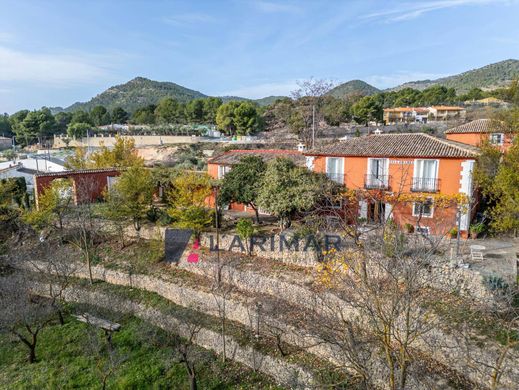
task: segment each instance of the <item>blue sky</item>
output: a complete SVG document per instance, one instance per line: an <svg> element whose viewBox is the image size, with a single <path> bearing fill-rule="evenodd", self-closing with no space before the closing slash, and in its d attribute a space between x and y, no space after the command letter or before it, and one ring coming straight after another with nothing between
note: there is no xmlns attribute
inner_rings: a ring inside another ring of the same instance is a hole
<svg viewBox="0 0 519 390"><path fill-rule="evenodd" d="M108 87L141 76L162 81L171 81L210 95L238 95L252 98L289 93L296 85L296 81L310 77L332 79L339 82L355 79L362 79L380 88L391 87L406 81L450 75L509 58L519 58L519 0L450 0L396 1L387 0L329 1L234 0L194 1L78 0L54 1L0 0L0 112L10 113L23 108L35 109L44 106L67 106L75 102L88 100Z"/></svg>

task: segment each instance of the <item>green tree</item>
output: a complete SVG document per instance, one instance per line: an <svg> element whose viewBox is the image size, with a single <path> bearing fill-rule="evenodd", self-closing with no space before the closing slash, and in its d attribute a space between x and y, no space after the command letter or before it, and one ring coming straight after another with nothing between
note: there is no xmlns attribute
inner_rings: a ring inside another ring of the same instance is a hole
<svg viewBox="0 0 519 390"><path fill-rule="evenodd" d="M24 216L25 221L38 229L43 229L47 227L52 226L63 230L64 216L68 213L73 202L73 189L70 181L66 179L57 179L52 181L49 187L45 188L39 196L37 202L37 209L27 212Z"/></svg>
<svg viewBox="0 0 519 390"><path fill-rule="evenodd" d="M322 179L316 174L311 172L304 168L296 166L293 161L285 158L277 158L267 164L267 167L260 186L257 202L259 207L278 217L281 227L285 228L290 226L292 217L297 213L310 209L319 199L322 193Z"/></svg>
<svg viewBox="0 0 519 390"><path fill-rule="evenodd" d="M22 110L17 112L9 117L9 122L12 130L16 137L17 144L18 143L24 142L25 137L24 136L24 130L22 124L23 121L28 114L30 112L27 110Z"/></svg>
<svg viewBox="0 0 519 390"><path fill-rule="evenodd" d="M160 101L158 105L155 110L155 115L159 123L171 124L174 123L179 123L182 116L180 113L181 109L181 106L178 101L170 97L166 97Z"/></svg>
<svg viewBox="0 0 519 390"><path fill-rule="evenodd" d="M258 195L264 174L266 169L266 165L262 158L257 156L246 156L233 166L232 170L224 176L220 190L219 201L222 204L228 204L232 202L241 203L251 207L255 212L256 220L259 224L259 216L257 203Z"/></svg>
<svg viewBox="0 0 519 390"><path fill-rule="evenodd" d="M69 137L76 138L81 138L86 136L88 131L92 130L92 126L88 123L77 122L75 123L70 123L67 128L67 134Z"/></svg>
<svg viewBox="0 0 519 390"><path fill-rule="evenodd" d="M131 120L132 123L137 124L154 124L156 121L155 111L157 107L158 106L152 105L148 105L148 106L137 109L133 114Z"/></svg>
<svg viewBox="0 0 519 390"><path fill-rule="evenodd" d="M66 112L60 112L55 115L56 127L56 129L58 133L65 133L67 130L68 125L69 125L72 120L72 113Z"/></svg>
<svg viewBox="0 0 519 390"><path fill-rule="evenodd" d="M241 135L248 135L253 133L259 130L261 126L261 119L258 114L256 106L250 102L244 102L235 108L234 113L234 122L236 129L236 134Z"/></svg>
<svg viewBox="0 0 519 390"><path fill-rule="evenodd" d="M223 104L218 108L216 117L216 121L217 127L227 135L232 135L236 134L235 112L236 108L240 105L240 102L234 101L230 101L230 102Z"/></svg>
<svg viewBox="0 0 519 390"><path fill-rule="evenodd" d="M14 129L19 142L23 140L26 145L28 145L32 142L41 140L42 137L52 135L56 129L56 123L54 117L48 108L45 107L40 110L31 111L26 114L21 122L16 122L16 126Z"/></svg>
<svg viewBox="0 0 519 390"><path fill-rule="evenodd" d="M487 208L487 213L490 217L492 229L497 232L514 232L516 236L519 228L519 174L519 142L517 136L511 147L501 156L499 150L487 142L482 145L482 153L478 159L474 173L474 180L481 189ZM509 132L515 134L519 132L519 108L514 108L496 115L496 126L500 126Z"/></svg>
<svg viewBox="0 0 519 390"><path fill-rule="evenodd" d="M203 100L204 122L212 124L216 124L216 117L218 109L222 104L222 100L220 98L210 97Z"/></svg>
<svg viewBox="0 0 519 390"><path fill-rule="evenodd" d="M190 171L187 171L174 178L171 184L171 189L167 194L168 202L170 206L168 209L168 213L174 220L177 226L193 230L198 237L202 230L206 227L210 225L213 219L213 211L206 207L205 201L212 193L211 179L207 174Z"/></svg>
<svg viewBox="0 0 519 390"><path fill-rule="evenodd" d="M330 96L331 97L327 97L323 105L322 110L323 117L327 124L331 126L337 126L352 119L350 114L351 106L346 100L334 98Z"/></svg>
<svg viewBox="0 0 519 390"><path fill-rule="evenodd" d="M204 123L204 99L194 99L187 103L185 111L186 118L189 123Z"/></svg>
<svg viewBox="0 0 519 390"><path fill-rule="evenodd" d="M121 167L123 168L137 166L143 166L144 160L139 156L135 147L135 141L131 138L125 138L117 136L113 147L109 148L103 145L100 149L90 155L90 158L86 165L95 168Z"/></svg>
<svg viewBox="0 0 519 390"><path fill-rule="evenodd" d="M379 94L378 95L368 96L364 97L354 104L352 108L353 117L357 123L367 125L371 121L381 121L383 116L383 112L384 96Z"/></svg>
<svg viewBox="0 0 519 390"><path fill-rule="evenodd" d="M11 128L11 124L9 120L9 115L6 113L2 114L4 115L0 115L0 136L9 137L13 134Z"/></svg>
<svg viewBox="0 0 519 390"><path fill-rule="evenodd" d="M101 126L106 125L111 123L111 119L110 114L107 109L103 106L102 105L98 105L93 108L90 113L91 122L96 126Z"/></svg>
<svg viewBox="0 0 519 390"><path fill-rule="evenodd" d="M113 110L111 115L112 123L121 124L123 124L127 122L129 117L128 113L121 107L115 107Z"/></svg>
<svg viewBox="0 0 519 390"><path fill-rule="evenodd" d="M142 226L142 222L145 218L152 205L153 198L153 194L155 187L151 172L142 166L132 166L125 170L107 194L107 206L110 211L112 217L123 218L131 220L137 233L139 233Z"/></svg>
<svg viewBox="0 0 519 390"><path fill-rule="evenodd" d="M93 123L90 116L87 112L80 110L73 112L72 117L70 123L88 123L92 125L93 125Z"/></svg>
<svg viewBox="0 0 519 390"><path fill-rule="evenodd" d="M236 225L236 231L241 239L245 242L246 250L247 250L247 254L251 255L251 239L254 234L255 230L253 225L250 219L244 218L240 218Z"/></svg>

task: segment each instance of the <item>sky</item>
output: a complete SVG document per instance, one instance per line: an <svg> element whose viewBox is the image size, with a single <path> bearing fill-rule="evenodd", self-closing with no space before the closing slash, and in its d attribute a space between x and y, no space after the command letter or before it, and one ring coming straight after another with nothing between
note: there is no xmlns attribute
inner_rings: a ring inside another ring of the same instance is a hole
<svg viewBox="0 0 519 390"><path fill-rule="evenodd" d="M288 94L297 87L297 81L312 77L340 82L361 79L379 88L387 88L412 80L442 77L511 58L519 59L519 0L314 0L285 1L277 0L200 0L195 1L79 0L0 0L0 112L12 113L18 110L69 105L77 101L86 101L110 87L140 76L161 81L170 81L209 95L236 95L251 98Z"/></svg>

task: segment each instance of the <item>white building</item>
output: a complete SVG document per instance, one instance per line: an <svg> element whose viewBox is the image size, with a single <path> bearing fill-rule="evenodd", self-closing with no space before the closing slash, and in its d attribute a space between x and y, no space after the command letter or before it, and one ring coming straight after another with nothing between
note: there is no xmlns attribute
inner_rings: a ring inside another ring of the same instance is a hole
<svg viewBox="0 0 519 390"><path fill-rule="evenodd" d="M64 162L54 158L34 158L30 158L22 159L14 161L0 162L0 179L19 177L25 178L28 193L33 193L34 181L34 174L40 172L58 172L65 171Z"/></svg>

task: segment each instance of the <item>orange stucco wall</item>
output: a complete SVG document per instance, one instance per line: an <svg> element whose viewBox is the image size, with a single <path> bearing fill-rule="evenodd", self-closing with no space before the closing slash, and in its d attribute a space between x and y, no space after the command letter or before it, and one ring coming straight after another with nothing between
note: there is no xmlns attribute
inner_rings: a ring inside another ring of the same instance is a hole
<svg viewBox="0 0 519 390"><path fill-rule="evenodd" d="M215 179L219 178L218 177L218 164L213 164L209 163L207 167L207 172L209 176Z"/></svg>
<svg viewBox="0 0 519 390"><path fill-rule="evenodd" d="M411 193L411 185L414 172L415 158L389 158L388 172L389 176L389 192L400 193ZM461 163L467 159L453 159L441 158L438 166L439 194L454 195L459 193L462 167ZM344 183L348 189L363 189L368 168L368 157L343 157L344 165ZM422 217L419 224L424 227L429 227L432 234L446 234L451 228L456 226L456 207L451 207L440 210L433 210L433 217ZM412 215L413 203L398 205L392 212L392 218L401 226L408 222L415 227L419 218ZM326 156L315 156L314 161L314 171L324 173L326 172Z"/></svg>
<svg viewBox="0 0 519 390"><path fill-rule="evenodd" d="M389 166L388 171L390 178L389 180L390 190L394 192L410 192L410 189L414 172L414 158L403 158L395 157L389 159ZM443 194L453 195L459 192L461 173L461 164L465 159L444 159L439 159L438 173L439 185L439 192ZM368 157L343 157L344 161L344 182L347 188L352 189L360 189L364 188L365 175L368 173ZM326 170L326 157L322 156L317 156L314 160L314 171L324 173Z"/></svg>
<svg viewBox="0 0 519 390"><path fill-rule="evenodd" d="M483 141L489 139L489 133L456 133L454 134L446 134L446 138L449 140L456 141L458 142L475 146L480 146ZM511 147L513 140L510 134L505 134L505 138L503 144L498 146L502 152L507 151Z"/></svg>

